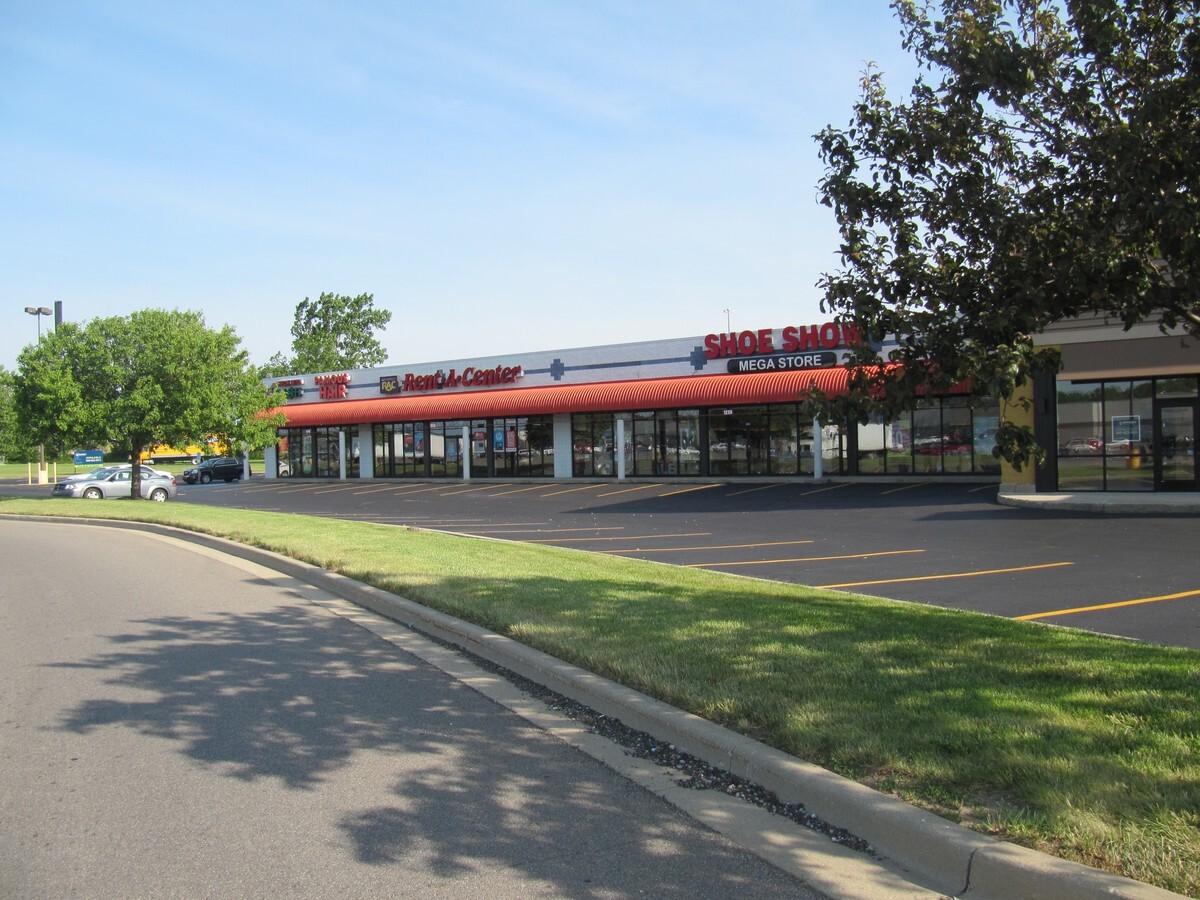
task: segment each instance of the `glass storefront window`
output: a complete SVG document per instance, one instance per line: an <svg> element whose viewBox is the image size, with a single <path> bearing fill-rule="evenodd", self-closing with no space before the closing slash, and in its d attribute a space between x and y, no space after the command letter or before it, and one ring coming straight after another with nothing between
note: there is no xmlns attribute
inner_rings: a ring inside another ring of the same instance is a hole
<svg viewBox="0 0 1200 900"><path fill-rule="evenodd" d="M1162 451L1156 449L1155 418L1159 404L1184 405L1197 396L1198 379L1193 376L1154 379L1116 380L1092 382L1062 382L1058 387L1058 489L1064 491L1152 491L1156 489L1156 470L1162 467Z"/></svg>
<svg viewBox="0 0 1200 900"><path fill-rule="evenodd" d="M857 471L861 474L882 474L885 470L885 437L886 426L880 415L872 415L869 422L857 425L857 448L856 455Z"/></svg>
<svg viewBox="0 0 1200 900"><path fill-rule="evenodd" d="M978 400L971 417L973 450L973 466L975 472L983 474L999 474L1001 470L1001 463L995 452L997 447L997 435L1000 422L999 402L991 399Z"/></svg>
<svg viewBox="0 0 1200 900"><path fill-rule="evenodd" d="M615 416L611 413L594 413L572 415L572 437L573 473L575 477L615 477L616 472L615 443Z"/></svg>
<svg viewBox="0 0 1200 900"><path fill-rule="evenodd" d="M1171 378L1160 378L1155 381L1155 396L1160 399L1183 399L1196 398L1198 394L1198 385L1200 379L1191 376Z"/></svg>

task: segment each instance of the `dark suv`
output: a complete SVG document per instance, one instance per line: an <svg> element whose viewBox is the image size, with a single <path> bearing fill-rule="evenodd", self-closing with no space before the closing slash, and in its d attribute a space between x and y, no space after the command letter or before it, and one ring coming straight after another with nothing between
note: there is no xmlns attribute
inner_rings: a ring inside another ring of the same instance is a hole
<svg viewBox="0 0 1200 900"><path fill-rule="evenodd" d="M215 457L203 461L197 465L187 469L181 474L184 482L190 484L197 483L206 484L216 479L222 479L227 482L241 479L243 475L243 465L241 460L228 457Z"/></svg>

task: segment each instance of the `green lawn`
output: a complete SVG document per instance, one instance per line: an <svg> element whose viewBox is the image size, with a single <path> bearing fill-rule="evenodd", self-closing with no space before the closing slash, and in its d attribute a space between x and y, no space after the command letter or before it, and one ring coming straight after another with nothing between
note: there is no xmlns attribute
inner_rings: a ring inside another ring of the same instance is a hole
<svg viewBox="0 0 1200 900"><path fill-rule="evenodd" d="M509 544L354 522L180 504L0 499L0 513L138 518L220 535L312 562L487 627L987 833L1185 893L1200 896L1200 652L1152 646L1086 633L985 616L542 546Z"/></svg>

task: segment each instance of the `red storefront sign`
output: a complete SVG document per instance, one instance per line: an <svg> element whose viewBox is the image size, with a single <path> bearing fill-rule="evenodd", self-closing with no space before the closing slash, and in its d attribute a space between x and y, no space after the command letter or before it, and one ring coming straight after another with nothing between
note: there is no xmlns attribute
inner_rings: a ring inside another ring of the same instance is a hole
<svg viewBox="0 0 1200 900"><path fill-rule="evenodd" d="M785 327L781 331L778 346L772 329L748 330L723 334L708 334L704 340L705 355L709 360L737 356L751 356L778 352L791 353L798 351L828 350L860 343L861 339L857 329L849 323L830 322L819 325Z"/></svg>

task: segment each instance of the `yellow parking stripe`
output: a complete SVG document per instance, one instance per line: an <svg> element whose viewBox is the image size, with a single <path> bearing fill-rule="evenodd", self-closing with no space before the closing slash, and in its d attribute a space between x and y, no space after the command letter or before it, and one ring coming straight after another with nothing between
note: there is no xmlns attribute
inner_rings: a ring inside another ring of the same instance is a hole
<svg viewBox="0 0 1200 900"><path fill-rule="evenodd" d="M659 483L654 483L650 484L645 484L605 493L597 495L599 497L603 497L637 491L650 489L663 486Z"/></svg>
<svg viewBox="0 0 1200 900"><path fill-rule="evenodd" d="M702 490L722 486L718 483L708 484L695 486L673 491L666 492L659 495L661 497L667 497L689 492Z"/></svg>
<svg viewBox="0 0 1200 900"><path fill-rule="evenodd" d="M533 528L524 528L518 529L508 528L498 531L484 531L483 529L495 528L501 526L493 524L476 526L471 533L494 534L502 534L545 533L549 532L554 534L573 532L589 532L609 530L624 530L624 526L586 527L557 529ZM549 524L549 523L527 523L509 523L516 525L526 525Z"/></svg>
<svg viewBox="0 0 1200 900"><path fill-rule="evenodd" d="M1174 594L1128 600L1090 606L1058 610L1015 617L1016 621L1027 621L1050 617L1117 608L1150 603L1181 599L1200 595L1200 590L1193 590Z"/></svg>
<svg viewBox="0 0 1200 900"><path fill-rule="evenodd" d="M1071 561L1028 566L938 575L921 576L837 584L817 585L814 587L833 589L923 581L971 577L1027 571L1074 565Z"/></svg>
<svg viewBox="0 0 1200 900"><path fill-rule="evenodd" d="M921 549L888 551L831 556L785 559L774 559L764 560L685 564L684 567L724 567L794 563L841 560L848 559L863 559L884 556L922 553L927 551ZM825 587L837 587L826 585Z"/></svg>
<svg viewBox="0 0 1200 900"><path fill-rule="evenodd" d="M546 493L543 497L547 497L576 492L581 491L597 489L608 487L608 484L590 484L582 486Z"/></svg>
<svg viewBox="0 0 1200 900"><path fill-rule="evenodd" d="M739 496L745 494L766 490L789 486L776 483L769 484L743 490L731 492L726 496Z"/></svg>
<svg viewBox="0 0 1200 900"><path fill-rule="evenodd" d="M518 488L508 491L502 491L498 492L493 496L501 496L542 489L548 486L544 484L537 484L535 485Z"/></svg>
<svg viewBox="0 0 1200 900"><path fill-rule="evenodd" d="M457 494L490 490L501 487L508 487L512 483L503 483L499 484L486 484L481 486L462 488L445 492L439 496L447 496Z"/></svg>
<svg viewBox="0 0 1200 900"><path fill-rule="evenodd" d="M584 538L568 539L550 539L525 541L525 543L557 543L624 540L628 541L637 540L653 540L657 539L702 536L711 536L711 532L688 533L655 535L609 537Z"/></svg>
<svg viewBox="0 0 1200 900"><path fill-rule="evenodd" d="M644 549L639 548L595 551L601 553L618 554L628 552L643 552L648 553L671 552L708 551L714 550L737 549L804 544L810 544L816 542L812 540L797 540L789 541L727 545Z"/></svg>
<svg viewBox="0 0 1200 900"><path fill-rule="evenodd" d="M906 485L881 492L881 496L914 489L925 486L925 483L921 482L922 483L917 483Z"/></svg>
<svg viewBox="0 0 1200 900"><path fill-rule="evenodd" d="M852 482L843 482L830 485L829 486L808 491L802 492L801 496L806 496L817 493L841 489L851 486Z"/></svg>

